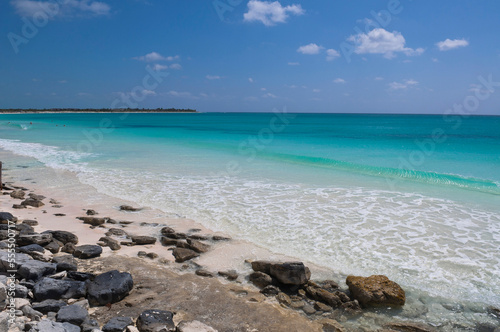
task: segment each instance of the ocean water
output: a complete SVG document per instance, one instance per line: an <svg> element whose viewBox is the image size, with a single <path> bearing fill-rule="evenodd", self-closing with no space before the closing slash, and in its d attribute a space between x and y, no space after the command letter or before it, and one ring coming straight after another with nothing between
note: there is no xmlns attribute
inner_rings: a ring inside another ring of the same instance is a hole
<svg viewBox="0 0 500 332"><path fill-rule="evenodd" d="M277 112L264 114L46 114L0 115L0 148L25 156L33 157L48 167L67 170L74 173L82 183L93 186L101 192L165 211L170 214L191 218L209 227L255 243L263 247L326 267L338 273L363 275L384 274L406 288L454 302L500 306L500 117L457 117L398 115L293 114Z"/></svg>

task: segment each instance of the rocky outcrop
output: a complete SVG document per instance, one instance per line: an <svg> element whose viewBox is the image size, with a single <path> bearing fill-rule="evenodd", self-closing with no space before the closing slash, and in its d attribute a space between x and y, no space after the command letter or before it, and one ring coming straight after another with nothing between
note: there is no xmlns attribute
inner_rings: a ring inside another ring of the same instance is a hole
<svg viewBox="0 0 500 332"><path fill-rule="evenodd" d="M346 280L350 292L353 298L359 301L362 307L379 306L404 306L406 298L404 290L396 283L390 280L386 276L380 275L374 275L369 277L352 276L348 276Z"/></svg>
<svg viewBox="0 0 500 332"><path fill-rule="evenodd" d="M275 278L280 282L287 285L302 285L307 283L310 277L310 271L308 276L308 271L302 262L289 262L285 263L278 263L270 265L270 275Z"/></svg>
<svg viewBox="0 0 500 332"><path fill-rule="evenodd" d="M131 275L126 272L121 273L117 270L113 270L96 276L94 280L88 284L88 299L90 304L95 305L105 305L114 303L120 301L129 294L133 287L133 280Z"/></svg>
<svg viewBox="0 0 500 332"><path fill-rule="evenodd" d="M142 312L138 318L136 324L137 327L140 332L153 332L157 331L174 332L176 329L175 325L173 321L173 313L169 311L159 310L147 310Z"/></svg>
<svg viewBox="0 0 500 332"><path fill-rule="evenodd" d="M88 259L98 257L101 255L102 251L102 247L101 247L97 245L83 245L75 247L73 254L73 256L74 256L81 259Z"/></svg>
<svg viewBox="0 0 500 332"><path fill-rule="evenodd" d="M196 252L190 249L180 248L175 248L172 253L175 258L175 262L181 263L191 259L199 256Z"/></svg>

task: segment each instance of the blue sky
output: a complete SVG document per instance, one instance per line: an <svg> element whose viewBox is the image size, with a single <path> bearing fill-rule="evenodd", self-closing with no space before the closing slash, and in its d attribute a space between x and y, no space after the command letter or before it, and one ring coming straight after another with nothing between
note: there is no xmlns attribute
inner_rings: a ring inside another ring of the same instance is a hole
<svg viewBox="0 0 500 332"><path fill-rule="evenodd" d="M141 108L194 108L204 112L219 111L270 112L275 108L296 112L424 113L500 114L500 19L500 1L414 1L406 0L364 1L342 0L291 1L223 0L56 0L48 1L10 0L0 2L0 108L50 108L54 107L101 108L135 106Z"/></svg>

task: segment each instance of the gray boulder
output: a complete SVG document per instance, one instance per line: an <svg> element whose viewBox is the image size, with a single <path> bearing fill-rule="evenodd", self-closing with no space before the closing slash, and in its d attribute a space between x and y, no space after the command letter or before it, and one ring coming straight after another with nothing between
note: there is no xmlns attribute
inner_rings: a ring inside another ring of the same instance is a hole
<svg viewBox="0 0 500 332"><path fill-rule="evenodd" d="M45 249L41 246L37 244L31 244L29 245L28 245L17 248L18 252L23 253L28 253L33 251L37 251L38 252L43 253Z"/></svg>
<svg viewBox="0 0 500 332"><path fill-rule="evenodd" d="M11 214L12 213L6 212L0 212L0 223L3 224L7 224L9 220L10 221L17 222L18 219Z"/></svg>
<svg viewBox="0 0 500 332"><path fill-rule="evenodd" d="M46 262L42 262L37 260L30 260L32 261L27 261L21 264L21 265L18 269L17 273L22 277L28 280L36 281L45 276L52 274L56 272L56 264Z"/></svg>
<svg viewBox="0 0 500 332"><path fill-rule="evenodd" d="M86 309L81 306L77 305L70 305L63 307L58 311L57 316L57 322L67 322L79 326L87 319L88 313Z"/></svg>
<svg viewBox="0 0 500 332"><path fill-rule="evenodd" d="M53 258L53 262L57 264L57 271L77 271L77 263L75 259L72 255L63 255L65 256L61 256L55 257Z"/></svg>
<svg viewBox="0 0 500 332"><path fill-rule="evenodd" d="M270 270L270 275L275 278L280 282L284 284L291 285L302 285L307 283L309 279L310 275L308 277L308 270L302 262L289 262L285 263L278 263L271 265Z"/></svg>
<svg viewBox="0 0 500 332"><path fill-rule="evenodd" d="M168 311L160 310L146 310L139 316L137 320L136 325L140 332L153 332L158 331L173 332L176 330L175 325L173 321L173 313Z"/></svg>
<svg viewBox="0 0 500 332"><path fill-rule="evenodd" d="M45 319L41 321L28 332L80 332L80 327L77 326L66 322L64 323L55 322L47 319Z"/></svg>
<svg viewBox="0 0 500 332"><path fill-rule="evenodd" d="M126 272L121 273L116 270L97 275L93 281L89 282L87 291L88 293L88 299L91 305L104 305L118 302L128 295L133 287L133 280L131 275Z"/></svg>
<svg viewBox="0 0 500 332"><path fill-rule="evenodd" d="M36 283L33 289L34 298L38 301L43 301L49 299L61 299L78 298L86 296L86 284L80 281L62 280L58 280L50 278L44 278Z"/></svg>
<svg viewBox="0 0 500 332"><path fill-rule="evenodd" d="M87 318L83 324L81 326L81 331L84 332L95 332L95 330L99 330L100 328L98 321L97 321L93 319Z"/></svg>
<svg viewBox="0 0 500 332"><path fill-rule="evenodd" d="M98 257L101 255L102 251L102 247L101 247L97 245L83 245L75 247L73 254L73 256L74 256L81 259L88 259Z"/></svg>
<svg viewBox="0 0 500 332"><path fill-rule="evenodd" d="M67 305L64 301L63 301L51 299L37 303L33 303L32 305L33 309L40 312L44 314L46 314L49 312L57 312L63 307Z"/></svg>
<svg viewBox="0 0 500 332"><path fill-rule="evenodd" d="M125 331L126 327L130 325L134 325L133 321L131 317L114 317L106 323L103 327L102 331L105 332L121 332Z"/></svg>
<svg viewBox="0 0 500 332"><path fill-rule="evenodd" d="M64 244L69 243L78 244L78 237L74 234L70 232L59 230L53 231L55 230L49 230L42 233L50 233L54 239L58 240Z"/></svg>
<svg viewBox="0 0 500 332"><path fill-rule="evenodd" d="M17 239L17 245L20 246L24 246L32 244L37 244L41 246L43 246L51 242L52 240L52 235L50 234L41 234L35 233L33 234L21 234Z"/></svg>

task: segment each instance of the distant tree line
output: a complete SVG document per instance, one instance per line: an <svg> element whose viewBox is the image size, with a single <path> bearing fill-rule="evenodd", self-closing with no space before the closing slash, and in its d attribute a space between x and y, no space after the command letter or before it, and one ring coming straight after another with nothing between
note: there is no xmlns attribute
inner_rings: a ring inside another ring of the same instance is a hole
<svg viewBox="0 0 500 332"><path fill-rule="evenodd" d="M0 109L0 113L55 113L60 112L83 113L115 113L128 113L126 112L135 113L175 113L179 112L186 113L196 113L197 111L193 109L181 109L171 108L163 109L165 108L148 109L144 108L140 109L123 108L119 109L101 108L103 109L95 109L87 108L89 109L71 108L52 108L50 109Z"/></svg>

